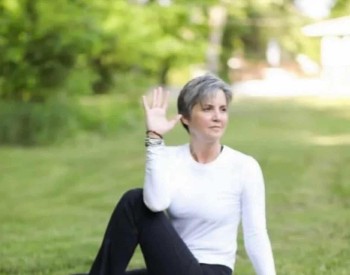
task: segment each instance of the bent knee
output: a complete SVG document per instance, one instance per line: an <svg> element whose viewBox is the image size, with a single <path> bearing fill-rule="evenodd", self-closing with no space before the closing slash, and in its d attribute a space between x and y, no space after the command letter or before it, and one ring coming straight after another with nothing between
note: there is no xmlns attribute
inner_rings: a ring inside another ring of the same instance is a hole
<svg viewBox="0 0 350 275"><path fill-rule="evenodd" d="M121 200L122 201L133 201L143 199L143 189L141 188L134 188L136 189L131 189L127 191L122 195Z"/></svg>

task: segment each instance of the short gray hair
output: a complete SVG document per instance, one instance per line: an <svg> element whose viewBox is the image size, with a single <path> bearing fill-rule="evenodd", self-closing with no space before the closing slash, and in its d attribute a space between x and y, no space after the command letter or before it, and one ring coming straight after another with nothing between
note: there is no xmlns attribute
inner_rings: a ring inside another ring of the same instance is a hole
<svg viewBox="0 0 350 275"><path fill-rule="evenodd" d="M178 113L182 115L183 117L189 119L191 116L192 107L198 103L203 103L207 98L212 96L219 90L223 91L225 95L227 103L228 105L232 99L232 93L231 89L229 85L219 78L211 74L208 74L194 78L187 83L182 89L178 97L177 102ZM187 126L183 122L182 124L187 131L189 131Z"/></svg>

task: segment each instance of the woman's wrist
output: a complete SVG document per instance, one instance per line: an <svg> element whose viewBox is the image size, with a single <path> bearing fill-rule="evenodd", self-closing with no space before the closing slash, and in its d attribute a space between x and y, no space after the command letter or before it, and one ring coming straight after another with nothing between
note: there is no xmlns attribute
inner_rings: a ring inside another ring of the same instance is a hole
<svg viewBox="0 0 350 275"><path fill-rule="evenodd" d="M161 146L164 145L164 140L159 138L155 138L147 137L145 139L145 147Z"/></svg>
<svg viewBox="0 0 350 275"><path fill-rule="evenodd" d="M146 137L153 139L163 139L163 136L157 132L153 130L147 130L146 133Z"/></svg>
<svg viewBox="0 0 350 275"><path fill-rule="evenodd" d="M157 132L152 130L148 130L146 131L145 146L147 147L151 146L155 146L164 145L164 143L163 136Z"/></svg>

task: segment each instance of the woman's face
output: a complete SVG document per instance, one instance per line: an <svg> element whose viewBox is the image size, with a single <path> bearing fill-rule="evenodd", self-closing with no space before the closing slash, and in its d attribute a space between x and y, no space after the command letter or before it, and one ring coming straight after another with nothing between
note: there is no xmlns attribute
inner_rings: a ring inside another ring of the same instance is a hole
<svg viewBox="0 0 350 275"><path fill-rule="evenodd" d="M210 96L204 101L193 106L190 118L182 118L183 122L188 126L191 137L200 140L210 142L214 142L220 140L225 131L227 125L228 119L228 108L226 98L224 92L221 90L216 91L211 98Z"/></svg>

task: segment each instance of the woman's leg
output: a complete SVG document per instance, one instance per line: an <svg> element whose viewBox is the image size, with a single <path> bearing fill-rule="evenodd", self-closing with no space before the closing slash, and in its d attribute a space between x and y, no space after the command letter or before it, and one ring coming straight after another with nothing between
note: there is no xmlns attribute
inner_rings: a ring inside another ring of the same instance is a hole
<svg viewBox="0 0 350 275"><path fill-rule="evenodd" d="M127 192L121 199L114 211L109 222L101 247L89 273L91 275L125 275L125 271L137 245L139 244L144 257L147 268L148 275L202 275L202 271L199 264L175 230L168 219L163 212L154 213L147 208L143 202L143 198L142 189L136 189Z"/></svg>
<svg viewBox="0 0 350 275"><path fill-rule="evenodd" d="M148 273L146 269L137 269L139 270L134 270L128 271L124 274L126 275L148 275Z"/></svg>

